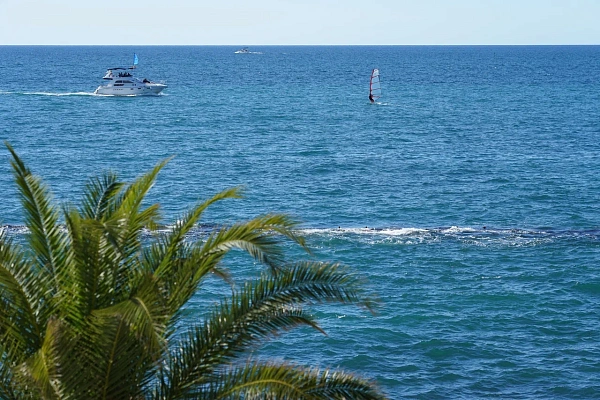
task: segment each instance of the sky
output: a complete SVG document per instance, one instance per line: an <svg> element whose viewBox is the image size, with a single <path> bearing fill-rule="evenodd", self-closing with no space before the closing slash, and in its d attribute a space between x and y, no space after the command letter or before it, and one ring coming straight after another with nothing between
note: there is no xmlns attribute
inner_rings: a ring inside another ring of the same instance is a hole
<svg viewBox="0 0 600 400"><path fill-rule="evenodd" d="M0 45L273 45L457 45L600 44L600 0L324 0L121 0L0 0Z"/></svg>

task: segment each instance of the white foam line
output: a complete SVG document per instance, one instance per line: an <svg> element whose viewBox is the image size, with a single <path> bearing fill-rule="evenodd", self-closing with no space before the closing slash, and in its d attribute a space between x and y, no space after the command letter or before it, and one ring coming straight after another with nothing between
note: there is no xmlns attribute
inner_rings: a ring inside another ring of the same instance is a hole
<svg viewBox="0 0 600 400"><path fill-rule="evenodd" d="M428 233L429 231L430 230L419 228L400 228L398 229L384 229L378 232L385 235L394 236L408 236L418 234Z"/></svg>
<svg viewBox="0 0 600 400"><path fill-rule="evenodd" d="M16 92L4 91L0 91L0 94L4 94L8 95L10 94L25 95L48 96L54 96L58 97L63 96L97 96L92 92L63 92L65 93L57 92Z"/></svg>
<svg viewBox="0 0 600 400"><path fill-rule="evenodd" d="M57 97L64 96L92 96L96 95L92 92L73 92L61 93L41 92L34 92L30 93L22 93L25 94L37 95L50 96L59 96Z"/></svg>
<svg viewBox="0 0 600 400"><path fill-rule="evenodd" d="M477 230L469 227L465 227L451 226L451 227L444 229L440 230L440 233L448 234L449 233L468 233L477 232Z"/></svg>
<svg viewBox="0 0 600 400"><path fill-rule="evenodd" d="M363 235L396 236L407 236L431 232L427 229L417 228L394 228L378 229L366 227L362 228L343 228L340 227L336 228L313 228L301 229L300 232L307 235L314 234L356 234Z"/></svg>

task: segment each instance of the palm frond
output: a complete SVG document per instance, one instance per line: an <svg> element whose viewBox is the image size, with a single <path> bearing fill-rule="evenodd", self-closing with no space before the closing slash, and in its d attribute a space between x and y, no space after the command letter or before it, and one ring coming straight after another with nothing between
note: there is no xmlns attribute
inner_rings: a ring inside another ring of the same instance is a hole
<svg viewBox="0 0 600 400"><path fill-rule="evenodd" d="M213 382L200 390L198 398L213 399L229 399L233 398L256 399L305 399L309 400L332 399L382 400L386 398L371 382L347 373L336 371L312 369L283 364L266 363L260 364L256 363L234 368L222 374L216 374Z"/></svg>
<svg viewBox="0 0 600 400"><path fill-rule="evenodd" d="M272 277L265 275L256 285L255 294L263 292L263 296L274 296L283 301L306 304L330 302L335 302L343 304L353 304L361 306L374 313L377 304L377 300L364 294L364 283L357 275L350 272L348 268L338 263L301 261L290 265L282 270L277 276ZM253 285L251 282L246 285Z"/></svg>
<svg viewBox="0 0 600 400"><path fill-rule="evenodd" d="M44 363L48 372L49 381L59 399L78 399L82 398L91 399L95 398L96 376L92 374L89 357L85 357L86 353L82 343L81 336L82 328L74 326L64 319L52 318L48 325L52 332L45 334L45 341L40 353L44 357L38 361ZM96 354L101 359L103 355Z"/></svg>
<svg viewBox="0 0 600 400"><path fill-rule="evenodd" d="M44 342L38 351L22 364L18 371L21 379L30 383L32 390L39 393L41 398L51 400L60 398L61 388L61 381L59 375L58 367L60 364L56 354L57 348L60 348L61 336L60 327L61 323L57 318L52 318L48 321L44 338Z"/></svg>
<svg viewBox="0 0 600 400"><path fill-rule="evenodd" d="M286 215L276 214L267 214L243 223L239 223L232 226L223 228L208 238L202 247L205 254L215 254L221 256L225 254L230 250L235 248L243 250L252 256L257 261L269 266L273 271L277 271L283 262L283 252L280 246L280 240L274 233L284 234L304 246L303 239L297 236L293 233L293 228L297 226L298 222Z"/></svg>
<svg viewBox="0 0 600 400"><path fill-rule="evenodd" d="M53 304L52 298L59 290L60 284L58 280L59 270L63 265L66 255L66 246L63 235L58 224L58 210L52 203L52 198L47 187L39 177L33 175L9 144L5 143L13 157L11 161L16 181L19 188L28 226L31 232L28 236L28 242L36 257L40 274L48 276L52 279L40 279L42 283L50 282L54 284L41 290L49 295L47 304ZM46 311L50 312L53 307L48 307Z"/></svg>
<svg viewBox="0 0 600 400"><path fill-rule="evenodd" d="M167 319L154 277L148 274L146 279L132 294L130 299L105 309L93 311L84 341L86 356L94 365L90 366L96 386L87 390L98 393L100 399L125 398L137 398L149 379L148 372L166 350L166 343L164 339L165 323Z"/></svg>
<svg viewBox="0 0 600 400"><path fill-rule="evenodd" d="M151 170L135 180L125 188L121 195L116 197L114 202L111 202L109 209L111 216L115 211L119 210L122 215L136 215L146 195L154 184L158 174L162 169L170 160L170 158L158 163L152 170Z"/></svg>
<svg viewBox="0 0 600 400"><path fill-rule="evenodd" d="M20 359L9 354L19 353L19 349L13 346L7 341L2 341L0 344L0 350L2 355L0 363L0 399L13 400L27 400L35 398L32 390L28 390L26 385L15 372L18 368L16 367L22 362L15 362L10 359Z"/></svg>
<svg viewBox="0 0 600 400"><path fill-rule="evenodd" d="M178 254L178 258L171 261L169 268L169 273L158 278L164 294L170 314L173 318L169 324L175 324L180 309L187 303L198 290L200 283L207 274L212 274L230 283L231 283L230 274L226 271L222 270L218 267L221 256L215 255L207 255L200 249L195 246L185 244L180 247Z"/></svg>
<svg viewBox="0 0 600 400"><path fill-rule="evenodd" d="M165 323L168 319L163 300L159 292L159 289L153 276L147 275L145 280L134 290L129 299L110 307L103 309L94 311L93 316L98 321L97 325L100 326L104 325L106 321L117 319L121 321L127 329L131 331L135 338L150 356L155 357L163 351L165 344L162 339L164 335L165 327Z"/></svg>
<svg viewBox="0 0 600 400"><path fill-rule="evenodd" d="M240 198L242 194L242 189L238 187L225 190L215 195L210 199L201 203L191 210L187 212L184 216L177 221L170 233L165 236L164 245L157 249L161 251L156 254L155 262L158 263L155 268L155 274L158 276L168 275L171 271L169 269L171 263L178 255L178 251L186 235L194 226L198 221L205 210L211 205L218 201L230 198Z"/></svg>
<svg viewBox="0 0 600 400"><path fill-rule="evenodd" d="M205 243L199 248L195 245L191 247L182 244L183 234L192 227L197 210L194 210L181 224L176 227L172 236L167 236L152 247L151 251L145 253L144 262L151 268L160 262L155 273L160 279L168 294L170 307L174 313L186 303L196 291L201 280L210 272L215 272L222 276L225 276L218 268L220 262L227 252L235 248L244 250L257 260L270 266L276 272L283 260L280 238L275 234L288 231L289 236L303 244L302 240L293 234L292 228L298 225L296 221L285 215L267 215L256 218L250 221L223 228L209 237ZM237 191L233 191L220 193L208 203L212 203L218 199L236 195ZM201 210L206 207L203 203Z"/></svg>
<svg viewBox="0 0 600 400"><path fill-rule="evenodd" d="M320 330L314 321L299 308L289 307L281 307L264 313L259 317L255 316L250 322L250 318L234 318L213 320L203 326L192 329L180 342L175 345L168 364L164 370L159 380L160 384L157 390L161 394L160 398L185 398L199 385L206 384L212 373L238 356L252 349L259 342L281 331L288 330L300 325L308 325ZM222 305L223 315L228 311L232 314L237 311L230 308L239 308L226 305Z"/></svg>
<svg viewBox="0 0 600 400"><path fill-rule="evenodd" d="M94 309L104 307L111 304L110 281L107 275L107 259L118 262L112 253L108 255L103 251L104 232L102 223L94 219L83 218L76 209L65 208L64 212L67 229L70 241L70 260L71 266L65 274L63 289L65 294L61 307L70 322L79 327L83 327L84 321Z"/></svg>
<svg viewBox="0 0 600 400"><path fill-rule="evenodd" d="M106 315L95 320L92 328L87 332L88 336L84 338L86 351L84 355L92 379L81 384L87 384L86 391L95 395L86 398L107 399L114 399L123 398L132 399L141 397L142 385L146 372L152 364L152 359L148 354L145 347L136 338L134 332L127 324L124 318L117 315L110 317Z"/></svg>
<svg viewBox="0 0 600 400"><path fill-rule="evenodd" d="M0 234L0 336L7 348L16 348L20 351L3 353L5 356L10 355L8 359L12 362L19 362L11 356L18 353L22 357L27 357L37 350L41 344L43 332L36 317L39 313L40 302L45 301L45 295L38 292L40 287L44 287L44 282L40 282L39 275L35 273L35 269L23 258L23 252Z"/></svg>
<svg viewBox="0 0 600 400"><path fill-rule="evenodd" d="M120 194L112 197L106 209L106 217L103 222L105 230L106 243L111 247L115 257L112 263L111 276L113 280L113 285L117 298L123 295L130 286L130 280L135 278L137 271L130 272L139 265L137 261L141 253L140 235L144 228L155 228L160 217L158 204L151 205L144 210L140 210L143 200L154 183L159 172L169 160L167 159L157 164L152 170L138 178L121 190Z"/></svg>
<svg viewBox="0 0 600 400"><path fill-rule="evenodd" d="M139 262L142 252L141 234L144 228L153 224L159 215L159 206L155 204L133 215L121 215L122 210L113 215L110 220L102 222L104 242L100 252L106 256L102 259L105 264L104 271L114 300L113 304L122 300L128 296L128 291L133 287L133 283L145 272Z"/></svg>
<svg viewBox="0 0 600 400"><path fill-rule="evenodd" d="M124 185L124 183L118 181L118 176L114 173L109 171L105 173L100 177L94 177L89 180L85 188L84 195L80 212L86 218L97 220L103 220L110 205Z"/></svg>
<svg viewBox="0 0 600 400"><path fill-rule="evenodd" d="M231 362L271 336L301 325L310 326L322 332L314 320L303 312L299 305L333 301L345 304L359 304L373 310L374 301L362 295L360 282L337 264L304 262L295 264L275 275L263 274L259 280L245 284L239 291L232 296L231 302L225 301L208 317L202 328L197 328L191 332L185 342L179 345L168 368L168 376L162 380L169 382L169 389L175 393L185 393L193 387L200 384L220 365Z"/></svg>
<svg viewBox="0 0 600 400"><path fill-rule="evenodd" d="M46 399L107 399L276 398L343 398L376 399L383 398L370 382L342 373L273 364L240 364L250 351L272 337L300 326L307 326L324 333L315 320L303 306L329 302L358 305L373 311L375 301L364 294L362 282L339 264L304 262L286 265L282 242L290 240L308 252L305 242L296 229L300 223L287 215L269 214L220 228L203 240L192 242L185 239L208 207L220 200L241 197L241 188L224 190L186 212L168 233L158 235L150 246L143 246L145 229L155 229L160 219L159 204L146 205L145 197L168 160L157 164L152 170L125 186L112 171L89 180L80 207L63 206L66 231L59 225L59 211L46 184L29 170L10 145L5 143L13 157L11 163L31 233L27 237L27 251L12 243L0 229L0 397L13 400ZM232 250L241 250L269 268L256 279L236 289L197 324L181 332L185 304L197 293L204 278L211 273L227 280L231 279L220 262Z"/></svg>

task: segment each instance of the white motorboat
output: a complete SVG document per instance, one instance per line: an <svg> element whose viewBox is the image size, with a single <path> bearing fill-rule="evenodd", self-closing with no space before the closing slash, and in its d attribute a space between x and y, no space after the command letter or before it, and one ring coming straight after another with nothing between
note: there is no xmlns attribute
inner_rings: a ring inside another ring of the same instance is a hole
<svg viewBox="0 0 600 400"><path fill-rule="evenodd" d="M247 46L243 48L238 50L233 53L238 54L263 54L262 52L250 51Z"/></svg>
<svg viewBox="0 0 600 400"><path fill-rule="evenodd" d="M95 90L94 94L100 95L121 96L133 96L156 95L160 94L167 86L166 84L153 82L145 78L141 79L134 76L133 73L136 68L138 61L137 55L134 54L134 65L131 67L126 67L112 68L108 69L103 79L108 81L106 85L101 85Z"/></svg>

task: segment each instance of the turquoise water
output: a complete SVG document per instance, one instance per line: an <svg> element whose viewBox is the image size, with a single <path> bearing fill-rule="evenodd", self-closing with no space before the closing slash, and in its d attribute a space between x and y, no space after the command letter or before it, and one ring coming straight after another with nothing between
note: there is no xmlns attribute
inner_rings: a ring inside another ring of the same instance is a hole
<svg viewBox="0 0 600 400"><path fill-rule="evenodd" d="M151 199L161 202L166 219L171 220L197 201L234 184L246 186L246 200L219 205L207 214L206 224L241 219L268 211L287 212L304 220L302 228L317 259L342 261L368 278L368 288L382 300L378 315L346 307L315 307L327 337L304 329L278 337L256 353L290 361L349 369L374 379L391 398L600 398L600 156L600 46L538 47L257 47L249 49L263 54L234 54L234 47L0 47L0 138L10 142L33 170L46 178L60 201L77 201L86 178L109 167L130 179L151 168L159 160L175 154L153 190ZM139 75L169 84L162 96L150 98L116 98L91 96L106 68L129 63L135 51L140 57ZM0 158L0 222L14 235L22 235L23 219L8 162L8 150ZM368 104L368 75L375 66L381 70L383 94L380 104ZM242 277L257 271L248 259L236 255L227 264ZM190 312L200 315L208 300L200 296L192 303ZM211 299L226 289L215 282L204 288Z"/></svg>

